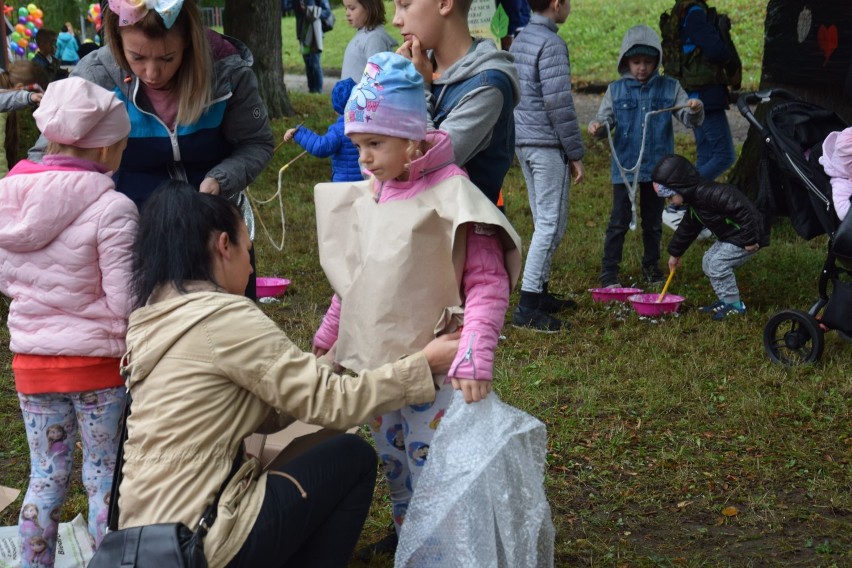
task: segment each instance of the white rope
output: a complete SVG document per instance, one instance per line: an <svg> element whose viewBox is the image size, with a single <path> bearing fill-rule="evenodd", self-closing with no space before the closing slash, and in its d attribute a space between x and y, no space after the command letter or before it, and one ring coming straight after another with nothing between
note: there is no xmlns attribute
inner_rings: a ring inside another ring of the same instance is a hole
<svg viewBox="0 0 852 568"><path fill-rule="evenodd" d="M636 190L638 186L638 180L641 168L642 160L645 148L646 138L650 117L653 115L680 110L688 107L688 105L681 105L648 112L644 115L642 131L642 137L639 154L636 164L630 168L625 168L621 163L616 153L613 142L610 126L608 120L604 123L613 159L627 187L629 197L631 204L631 221L629 226L630 230L635 231L637 226ZM632 181L628 179L630 173L634 175Z"/></svg>
<svg viewBox="0 0 852 568"><path fill-rule="evenodd" d="M305 155L308 151L303 151L280 168L278 173L277 190L273 196L265 200L258 200L251 194L248 187L244 190L255 213L257 219L271 245L280 253L283 249L286 231L285 215L283 203L282 180L283 174L290 165ZM279 244L274 241L260 214L259 205L264 205L278 198L281 227L281 238Z"/></svg>

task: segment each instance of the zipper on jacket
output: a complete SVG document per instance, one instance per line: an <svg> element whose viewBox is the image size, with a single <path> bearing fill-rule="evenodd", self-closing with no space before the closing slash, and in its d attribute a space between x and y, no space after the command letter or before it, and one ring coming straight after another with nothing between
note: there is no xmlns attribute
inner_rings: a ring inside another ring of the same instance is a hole
<svg viewBox="0 0 852 568"><path fill-rule="evenodd" d="M476 337L476 333L472 333L469 339L468 345L462 358L450 372L449 374L452 376L461 364L463 361L467 361L471 366L473 372L471 378L476 379L476 368L475 363L473 359L473 348L475 341Z"/></svg>

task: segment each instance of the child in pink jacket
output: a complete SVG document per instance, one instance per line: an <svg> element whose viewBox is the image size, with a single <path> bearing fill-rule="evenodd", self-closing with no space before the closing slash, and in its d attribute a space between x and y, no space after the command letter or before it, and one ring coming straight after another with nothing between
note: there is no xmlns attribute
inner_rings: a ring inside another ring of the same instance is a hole
<svg viewBox="0 0 852 568"><path fill-rule="evenodd" d="M50 144L41 164L21 160L0 183L0 291L11 299L8 322L13 356L12 368L31 452L31 475L20 518L22 565L54 566L58 516L50 514L63 504L68 487L76 441L81 437L83 452L82 477L88 496L89 531L97 545L104 532L104 496L110 492L124 402L124 386L118 363L125 350L125 333L131 304L130 281L131 249L137 226L138 211L130 199L115 191L110 173L118 167L131 128L126 110L114 94L79 77L51 83L33 117Z"/></svg>
<svg viewBox="0 0 852 568"><path fill-rule="evenodd" d="M354 370L392 361L441 333L453 331L456 326L446 325L463 309L463 327L458 354L433 404L411 406L377 417L370 426L390 487L394 521L398 532L427 455L433 434L450 402L453 388L461 389L467 402L482 400L491 389L494 355L512 287L520 271L519 239L503 214L468 180L465 172L455 164L450 137L443 131L427 131L423 79L408 60L391 52L371 56L361 82L354 88L344 111L345 132L359 151L360 161L370 179L362 182L317 185L315 193L321 262L337 294L314 338L314 353L323 354L332 349L335 362ZM346 264L350 269L335 270Z"/></svg>
<svg viewBox="0 0 852 568"><path fill-rule="evenodd" d="M849 211L852 197L852 126L839 132L832 132L828 135L823 143L823 155L818 159L827 174L831 178L832 198L838 219L843 220Z"/></svg>

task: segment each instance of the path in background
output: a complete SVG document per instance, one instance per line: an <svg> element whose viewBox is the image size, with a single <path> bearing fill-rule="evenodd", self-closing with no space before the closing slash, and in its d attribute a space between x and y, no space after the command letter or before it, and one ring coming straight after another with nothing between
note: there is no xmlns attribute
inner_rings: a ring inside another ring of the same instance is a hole
<svg viewBox="0 0 852 568"><path fill-rule="evenodd" d="M575 91L573 95L576 110L583 130L591 119L595 116L599 107L603 94L599 93L591 93ZM749 125L736 109L736 105L731 105L727 113L729 123L735 143L740 144L745 140ZM308 93L305 74L285 74L285 83L289 91ZM339 77L324 75L323 92L330 95L332 89ZM675 121L675 132L686 132L686 128L679 121Z"/></svg>

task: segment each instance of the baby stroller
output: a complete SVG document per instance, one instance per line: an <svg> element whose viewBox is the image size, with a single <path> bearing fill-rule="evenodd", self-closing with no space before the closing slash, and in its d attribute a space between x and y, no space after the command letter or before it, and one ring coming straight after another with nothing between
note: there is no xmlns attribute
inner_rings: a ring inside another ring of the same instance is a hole
<svg viewBox="0 0 852 568"><path fill-rule="evenodd" d="M852 242L836 242L835 235L840 224L832 202L830 181L818 161L824 140L830 132L842 130L848 125L833 111L798 99L797 95L782 89L765 90L740 95L737 104L738 110L758 131L764 144L759 173L759 188L755 206L770 219L775 216L788 216L796 233L807 241L824 233L829 236L828 251L818 280L818 298L808 311L789 309L774 314L765 325L763 336L764 349L772 361L787 365L813 363L821 357L824 346L824 332L834 329L847 340L852 339L852 274ZM771 104L762 123L752 114L751 105L767 101Z"/></svg>

